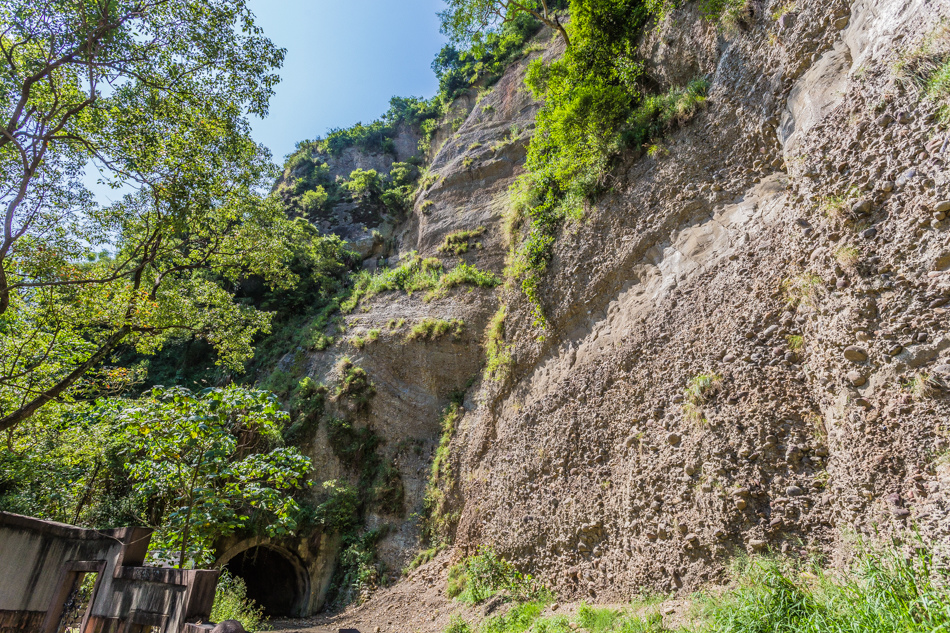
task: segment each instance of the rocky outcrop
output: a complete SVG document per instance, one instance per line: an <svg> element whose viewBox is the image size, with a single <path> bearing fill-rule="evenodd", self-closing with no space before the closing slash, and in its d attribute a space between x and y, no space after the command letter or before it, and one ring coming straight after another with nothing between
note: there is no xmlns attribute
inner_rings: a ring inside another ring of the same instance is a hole
<svg viewBox="0 0 950 633"><path fill-rule="evenodd" d="M625 167L612 194L597 203L584 221L564 230L542 291L550 326L541 342L524 301L509 292L509 340L514 346L515 367L508 382L482 384L455 443L462 512L456 542L465 551L485 542L542 576L567 597L619 600L648 587L658 590L693 589L717 579L736 550L837 554L850 533L903 532L914 526L939 543L947 538L944 423L950 413L942 373L948 361L948 239L940 201L949 198L945 126L935 118L937 106L895 75L894 63L937 28L945 7L902 0L854 3L801 3L783 18L780 3L754 3L748 22L725 34L681 11L644 46L661 58L659 77L683 78L695 69L713 76L709 109L665 141L668 155L634 160ZM696 384L705 380L715 386L697 395Z"/></svg>
<svg viewBox="0 0 950 633"><path fill-rule="evenodd" d="M584 220L564 227L541 288L548 330L536 329L530 307L514 288L459 290L432 302L391 292L376 296L346 320L349 333L382 329L381 340L357 352L339 347L311 356L311 375L330 376L337 360L346 352L377 382L377 394L363 423L379 428L406 484L406 517L420 511L427 471L449 394L480 375L482 331L500 303L507 304L506 341L513 349L512 371L503 381L477 379L468 389L451 451L457 556L488 543L568 598L626 599L642 590L690 590L719 579L736 551L838 555L853 532L900 534L914 528L939 543L950 537L950 471L946 465L950 344L950 232L950 142L934 102L894 66L941 27L947 5L919 0L802 1L793 4L753 1L742 23L721 31L690 10L678 11L641 43L651 78L663 89L702 74L712 77L709 108L663 140L666 154L630 158L616 173L613 191L590 207ZM507 246L501 225L510 186L520 172L537 107L522 84L525 60L514 65L479 101L474 93L459 102L434 144L424 186L409 219L393 230L392 262L413 252L502 273ZM466 322L463 338L432 343L405 342L405 331L388 332L387 322L452 317ZM404 520L381 548L393 570L411 557L419 535L416 521ZM448 234L485 228L478 245L457 256L438 251ZM330 453L317 460L319 478L336 476ZM406 451L400 440L419 442L419 452ZM553 40L541 55L560 54Z"/></svg>

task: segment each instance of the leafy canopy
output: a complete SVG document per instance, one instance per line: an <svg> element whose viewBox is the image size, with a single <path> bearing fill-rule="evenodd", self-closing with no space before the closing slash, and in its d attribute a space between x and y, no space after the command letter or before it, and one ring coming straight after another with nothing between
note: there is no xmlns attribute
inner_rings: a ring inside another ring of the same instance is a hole
<svg viewBox="0 0 950 633"><path fill-rule="evenodd" d="M268 153L250 139L247 113L264 116L284 53L263 36L244 0L44 0L9 0L0 4L0 92L0 212L3 224L0 246L0 431L21 423L49 402L73 396L77 385L123 341L144 352L154 351L175 334L203 337L216 348L220 363L236 369L249 354L252 337L267 328L268 316L233 303L233 286L243 275L258 274L277 287L294 281L281 264L287 253L282 243L291 231L277 206L264 202L258 192L273 178ZM105 184L134 190L119 202L100 208L80 180L86 167L97 170Z"/></svg>
<svg viewBox="0 0 950 633"><path fill-rule="evenodd" d="M240 529L254 527L272 537L288 535L296 529L300 508L292 493L304 488L311 461L294 448L281 447L281 431L289 417L272 393L235 387L224 389L207 389L197 394L183 388L157 389L137 401L109 403L102 407L102 415L115 415L130 437L128 473L137 493L153 502L160 501L164 508L159 535L153 542L160 548L179 551L179 567L184 567L189 555L196 561L208 561L214 540Z"/></svg>

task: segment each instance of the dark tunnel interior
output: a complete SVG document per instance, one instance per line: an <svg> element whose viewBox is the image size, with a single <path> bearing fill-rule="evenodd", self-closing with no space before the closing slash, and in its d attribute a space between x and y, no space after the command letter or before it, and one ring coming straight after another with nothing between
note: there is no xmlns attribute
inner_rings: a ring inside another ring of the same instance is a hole
<svg viewBox="0 0 950 633"><path fill-rule="evenodd" d="M247 597L253 599L262 607L266 616L286 616L297 615L296 610L302 597L302 589L296 567L288 558L277 550L262 546L248 549L231 559L224 567L233 575L244 579L247 589Z"/></svg>

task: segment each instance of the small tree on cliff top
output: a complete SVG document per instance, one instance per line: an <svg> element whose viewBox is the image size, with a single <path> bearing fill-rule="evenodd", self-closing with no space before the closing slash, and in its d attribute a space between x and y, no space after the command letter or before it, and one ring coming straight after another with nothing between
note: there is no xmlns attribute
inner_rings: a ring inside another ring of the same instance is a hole
<svg viewBox="0 0 950 633"><path fill-rule="evenodd" d="M442 24L442 32L458 43L470 43L479 44L487 33L492 32L506 23L513 20L520 14L526 13L553 29L557 30L566 45L570 47L570 39L566 30L553 10L557 0L446 0L448 8L439 14Z"/></svg>

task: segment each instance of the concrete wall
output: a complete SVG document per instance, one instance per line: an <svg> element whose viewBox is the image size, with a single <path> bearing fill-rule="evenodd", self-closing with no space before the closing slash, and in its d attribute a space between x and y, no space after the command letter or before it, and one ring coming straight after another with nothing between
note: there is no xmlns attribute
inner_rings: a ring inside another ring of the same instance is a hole
<svg viewBox="0 0 950 633"><path fill-rule="evenodd" d="M188 621L208 620L212 606L218 572L205 570L179 570L142 567L152 531L141 528L125 528L101 531L91 530L0 512L0 629L52 633L58 625L63 605L87 573L98 573L92 600L82 624L84 633L98 633L118 630L135 631L142 627L156 626L164 633L180 633Z"/></svg>

